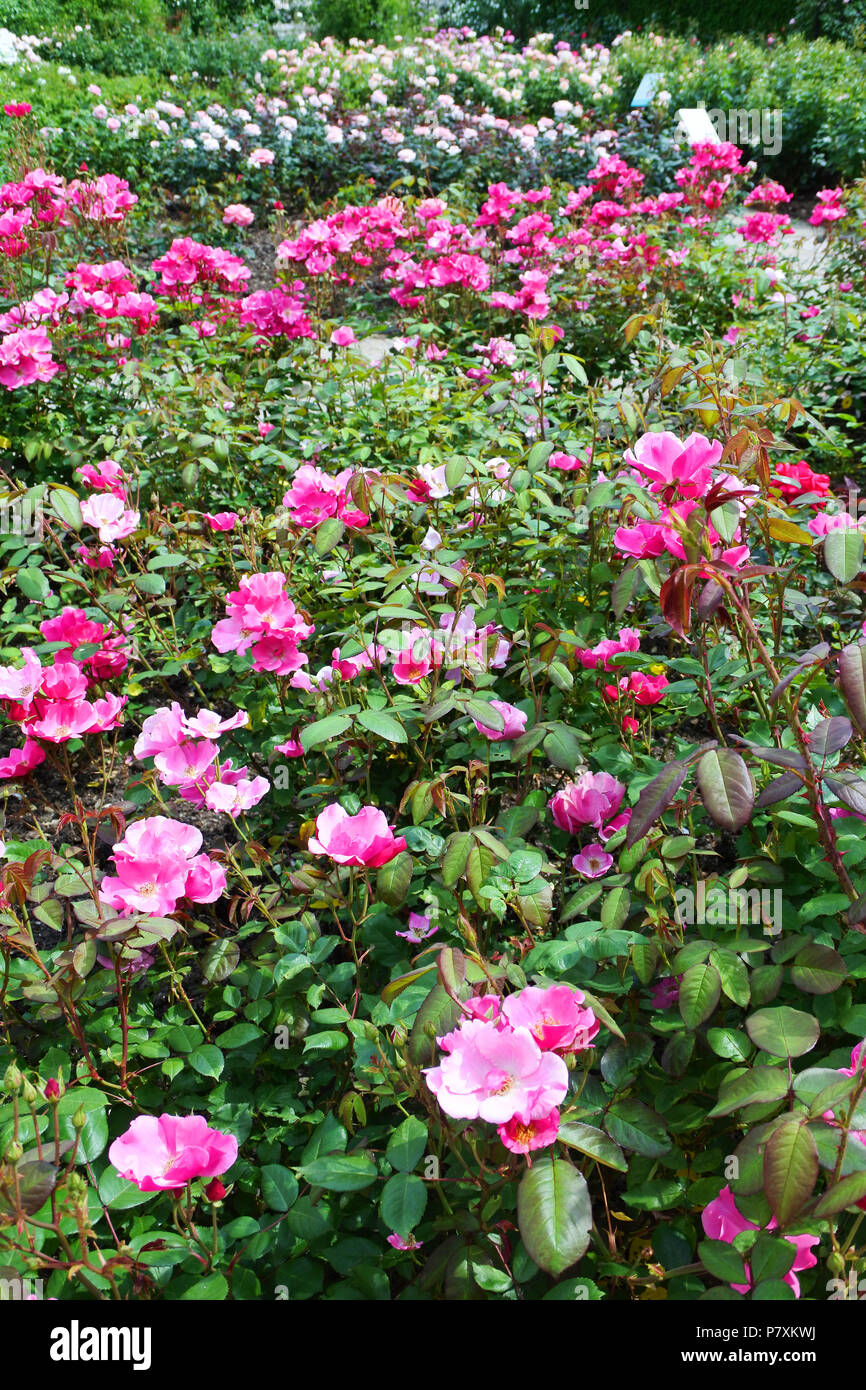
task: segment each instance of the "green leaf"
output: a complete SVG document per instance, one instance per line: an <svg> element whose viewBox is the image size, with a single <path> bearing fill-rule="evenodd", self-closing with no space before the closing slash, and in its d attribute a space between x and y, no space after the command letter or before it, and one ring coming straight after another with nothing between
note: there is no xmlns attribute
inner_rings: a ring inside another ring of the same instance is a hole
<svg viewBox="0 0 866 1390"><path fill-rule="evenodd" d="M437 962L437 970L440 983L452 999L458 999L462 997L462 992L466 976L466 958L462 951L455 947L445 946L440 950Z"/></svg>
<svg viewBox="0 0 866 1390"><path fill-rule="evenodd" d="M866 1171L850 1174L826 1189L809 1214L811 1219L825 1219L841 1211L862 1201L866 1196Z"/></svg>
<svg viewBox="0 0 866 1390"><path fill-rule="evenodd" d="M557 1137L560 1141L606 1166L621 1172L628 1172L628 1163L620 1147L601 1130L580 1121L568 1121L560 1125Z"/></svg>
<svg viewBox="0 0 866 1390"><path fill-rule="evenodd" d="M448 837L441 862L442 882L447 887L452 887L460 876L464 872L470 851L474 843L472 836L467 832L457 832Z"/></svg>
<svg viewBox="0 0 866 1390"><path fill-rule="evenodd" d="M229 978L240 962L240 951L236 942L227 938L222 938L211 943L201 957L200 968L203 976L211 983L219 983Z"/></svg>
<svg viewBox="0 0 866 1390"><path fill-rule="evenodd" d="M112 1166L108 1166L100 1177L98 1185L98 1193L100 1201L112 1210L125 1210L138 1207L160 1194L140 1191L136 1184L120 1175Z"/></svg>
<svg viewBox="0 0 866 1390"><path fill-rule="evenodd" d="M526 1251L539 1268L554 1276L558 1276L582 1257L588 1248L592 1221L591 1205L587 1185L582 1175L567 1161L546 1158L537 1159L521 1180L517 1195L518 1226Z"/></svg>
<svg viewBox="0 0 866 1390"><path fill-rule="evenodd" d="M684 974L679 987L678 1005L680 1014L687 1027L695 1029L712 1014L719 1000L721 989L719 973L709 962L692 965Z"/></svg>
<svg viewBox="0 0 866 1390"><path fill-rule="evenodd" d="M385 1150L385 1157L394 1169L400 1172L407 1173L413 1170L424 1153L429 1141L427 1127L416 1117L408 1116L397 1128L392 1135Z"/></svg>
<svg viewBox="0 0 866 1390"><path fill-rule="evenodd" d="M294 1174L286 1167L276 1164L267 1164L261 1168L261 1184L262 1198L269 1210L279 1212L286 1212L291 1208L298 1196L299 1186Z"/></svg>
<svg viewBox="0 0 866 1390"><path fill-rule="evenodd" d="M738 1062L747 1060L752 1050L750 1044L743 1034L736 1030L728 1028L709 1028L707 1032L707 1040L712 1050L717 1056Z"/></svg>
<svg viewBox="0 0 866 1390"><path fill-rule="evenodd" d="M794 985L805 993L819 995L828 994L835 991L844 983L848 973L844 960L835 950L817 943L812 943L798 953L791 967L791 978Z"/></svg>
<svg viewBox="0 0 866 1390"><path fill-rule="evenodd" d="M56 1185L58 1168L46 1160L36 1159L18 1163L15 1168L20 1204L21 1209L28 1215L34 1215L48 1200ZM0 1168L0 1201L10 1213L16 1211L11 1169L7 1169L8 1177Z"/></svg>
<svg viewBox="0 0 866 1390"><path fill-rule="evenodd" d="M754 805L754 784L749 770L740 754L729 748L707 751L700 759L697 766L697 782L705 808L716 823L729 831L736 832L748 822Z"/></svg>
<svg viewBox="0 0 866 1390"><path fill-rule="evenodd" d="M231 1027L219 1035L219 1044L221 1049L232 1049L242 1047L258 1041L261 1037L265 1036L262 1030L250 1022L241 1022Z"/></svg>
<svg viewBox="0 0 866 1390"><path fill-rule="evenodd" d="M757 1301L795 1301L796 1295L790 1285L781 1280L766 1280L752 1288L751 1299Z"/></svg>
<svg viewBox="0 0 866 1390"><path fill-rule="evenodd" d="M730 1285L748 1285L750 1281L742 1258L730 1243L719 1240L706 1239L698 1243L697 1253L706 1270L714 1277Z"/></svg>
<svg viewBox="0 0 866 1390"><path fill-rule="evenodd" d="M345 1033L337 1030L328 1030L308 1035L304 1042L303 1052L305 1056L313 1054L332 1056L348 1047L349 1040Z"/></svg>
<svg viewBox="0 0 866 1390"><path fill-rule="evenodd" d="M44 602L50 594L50 589L47 579L40 569L33 567L26 567L19 570L17 576L18 587L26 598L37 602Z"/></svg>
<svg viewBox="0 0 866 1390"><path fill-rule="evenodd" d="M454 1029L462 1016L459 1006L448 994L441 984L437 982L419 1008L407 1042L407 1054L411 1062L417 1067L433 1065L436 1054L436 1037L442 1036Z"/></svg>
<svg viewBox="0 0 866 1390"><path fill-rule="evenodd" d="M789 1272L797 1254L797 1250L793 1242L762 1231L749 1252L749 1265L753 1283L757 1284L769 1280L781 1279Z"/></svg>
<svg viewBox="0 0 866 1390"><path fill-rule="evenodd" d="M408 742L408 737L401 723L393 715L377 710L364 709L360 711L356 717L359 724L368 731L389 742L399 744Z"/></svg>
<svg viewBox="0 0 866 1390"><path fill-rule="evenodd" d="M746 1007L750 1000L750 991L748 973L744 964L734 952L725 949L711 951L710 962L718 971L723 992L733 1002L741 1007Z"/></svg>
<svg viewBox="0 0 866 1390"><path fill-rule="evenodd" d="M341 735L351 725L351 717L344 714L331 714L302 728L299 735L299 741L305 753L320 744L325 743Z"/></svg>
<svg viewBox="0 0 866 1390"><path fill-rule="evenodd" d="M218 1273L212 1273L201 1278L179 1296L181 1301L196 1301L223 1302L228 1298L229 1289L227 1281L223 1275Z"/></svg>
<svg viewBox="0 0 866 1390"><path fill-rule="evenodd" d="M757 1066L742 1074L726 1081L721 1088L718 1102L709 1113L710 1118L726 1115L747 1105L761 1103L770 1103L783 1099L788 1093L789 1085L787 1075L780 1069L768 1066Z"/></svg>
<svg viewBox="0 0 866 1390"><path fill-rule="evenodd" d="M776 1057L795 1057L805 1054L814 1047L820 1035L820 1025L813 1016L785 1006L759 1010L746 1019L746 1030L753 1043L764 1051Z"/></svg>
<svg viewBox="0 0 866 1390"><path fill-rule="evenodd" d="M574 771L582 757L581 749L576 737L572 731L564 726L558 726L544 737L543 744L544 750L552 765L570 772Z"/></svg>
<svg viewBox="0 0 866 1390"><path fill-rule="evenodd" d="M204 1076L219 1079L224 1067L224 1057L222 1051L217 1047L211 1044L203 1044L190 1053L187 1059L195 1071Z"/></svg>
<svg viewBox="0 0 866 1390"><path fill-rule="evenodd" d="M375 897L389 906L397 908L404 903L410 887L414 866L413 858L407 851L403 851L377 870Z"/></svg>
<svg viewBox="0 0 866 1390"><path fill-rule="evenodd" d="M831 532L826 535L823 542L823 556L825 565L832 576L841 584L848 584L855 578L861 567L864 556L864 537L855 527Z"/></svg>
<svg viewBox="0 0 866 1390"><path fill-rule="evenodd" d="M670 806L688 774L688 764L673 760L665 766L648 784L641 793L635 806L626 833L626 846L630 847L643 837L655 822Z"/></svg>
<svg viewBox="0 0 866 1390"><path fill-rule="evenodd" d="M658 947L654 941L641 940L633 943L631 955L632 965L641 984L648 985L654 976L660 957L660 953Z"/></svg>
<svg viewBox="0 0 866 1390"><path fill-rule="evenodd" d="M465 707L467 716L496 732L503 732L505 727L504 717L501 712L489 703L479 698L468 699Z"/></svg>
<svg viewBox="0 0 866 1390"><path fill-rule="evenodd" d="M839 680L848 710L862 732L866 732L866 641L845 646L839 655L838 662Z"/></svg>
<svg viewBox="0 0 866 1390"><path fill-rule="evenodd" d="M315 553L320 557L329 553L340 543L345 531L345 523L337 517L333 516L325 519L317 528L314 544Z"/></svg>
<svg viewBox="0 0 866 1390"><path fill-rule="evenodd" d="M670 1151L671 1143L663 1122L655 1112L638 1100L628 1099L612 1103L605 1117L605 1125L608 1133L617 1143L646 1157L657 1158Z"/></svg>
<svg viewBox="0 0 866 1390"><path fill-rule="evenodd" d="M398 1172L385 1183L380 1203L380 1212L383 1222L393 1231L405 1238L423 1217L427 1201L427 1186L421 1178L410 1173Z"/></svg>
<svg viewBox="0 0 866 1390"><path fill-rule="evenodd" d="M162 595L165 591L166 587L165 579L158 573L137 574L133 578L133 587L141 594L154 597Z"/></svg>
<svg viewBox="0 0 866 1390"><path fill-rule="evenodd" d="M631 904L631 895L628 887L624 885L612 888L606 895L602 903L600 916L602 925L606 930L617 930L622 927L629 915Z"/></svg>
<svg viewBox="0 0 866 1390"><path fill-rule="evenodd" d="M49 495L49 504L55 515L65 524L77 532L81 530L83 523L81 512L80 501L75 493L64 487L50 488Z"/></svg>
<svg viewBox="0 0 866 1390"><path fill-rule="evenodd" d="M800 1213L811 1195L817 1179L819 1164L815 1140L803 1119L791 1115L781 1122L768 1139L764 1151L764 1192L780 1225L785 1226Z"/></svg>
<svg viewBox="0 0 866 1390"><path fill-rule="evenodd" d="M332 1155L314 1159L297 1170L306 1182L312 1186L338 1192L347 1192L360 1190L367 1187L377 1179L379 1173L371 1157L361 1154L348 1155Z"/></svg>
<svg viewBox="0 0 866 1390"><path fill-rule="evenodd" d="M390 1005L404 990L425 976L433 972L436 968L435 964L430 964L409 972L390 981L383 989L380 997L386 1005Z"/></svg>

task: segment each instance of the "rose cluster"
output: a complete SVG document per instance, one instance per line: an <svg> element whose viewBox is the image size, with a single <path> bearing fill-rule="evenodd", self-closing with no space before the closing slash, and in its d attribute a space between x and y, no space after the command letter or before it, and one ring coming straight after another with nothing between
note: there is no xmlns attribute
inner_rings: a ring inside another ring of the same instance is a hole
<svg viewBox="0 0 866 1390"><path fill-rule="evenodd" d="M480 1119L496 1125L501 1142L515 1154L552 1145L559 1129L559 1106L567 1095L569 1072L563 1056L590 1048L600 1026L592 1010L584 1006L584 993L565 984L545 989L531 985L501 1001L497 996L476 997L462 1006L467 1013L455 1030L436 1040L446 1055L437 1066L425 1069L426 1083L445 1113L455 1119Z"/></svg>

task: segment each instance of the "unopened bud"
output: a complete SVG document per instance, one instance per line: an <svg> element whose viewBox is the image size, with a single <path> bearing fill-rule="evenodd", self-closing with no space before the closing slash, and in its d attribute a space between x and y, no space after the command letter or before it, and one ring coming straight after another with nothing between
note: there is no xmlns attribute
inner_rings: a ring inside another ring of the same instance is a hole
<svg viewBox="0 0 866 1390"><path fill-rule="evenodd" d="M845 1261L843 1257L839 1252L834 1251L827 1257L827 1267L831 1274L837 1277L842 1276L845 1270Z"/></svg>
<svg viewBox="0 0 866 1390"><path fill-rule="evenodd" d="M73 1126L76 1130L81 1131L86 1127L87 1121L87 1114L83 1107L79 1107L73 1116L72 1121Z"/></svg>
<svg viewBox="0 0 866 1390"><path fill-rule="evenodd" d="M37 1091L30 1081L24 1078L22 1088L22 1097L26 1105L31 1106L39 1099L39 1095Z"/></svg>
<svg viewBox="0 0 866 1390"><path fill-rule="evenodd" d="M61 1092L57 1079L51 1078L46 1084L44 1092L45 1098L50 1101L55 1101L59 1100Z"/></svg>
<svg viewBox="0 0 866 1390"><path fill-rule="evenodd" d="M24 1151L23 1147L19 1141L13 1139L7 1146L4 1152L5 1159L12 1162L17 1162L22 1156Z"/></svg>
<svg viewBox="0 0 866 1390"><path fill-rule="evenodd" d="M4 1074L3 1081L3 1089L6 1094L14 1095L18 1093L23 1081L23 1077L20 1071L13 1062L7 1068Z"/></svg>
<svg viewBox="0 0 866 1390"><path fill-rule="evenodd" d="M214 1202L222 1201L226 1194L226 1189L219 1178L214 1178L205 1189L205 1195L209 1201Z"/></svg>

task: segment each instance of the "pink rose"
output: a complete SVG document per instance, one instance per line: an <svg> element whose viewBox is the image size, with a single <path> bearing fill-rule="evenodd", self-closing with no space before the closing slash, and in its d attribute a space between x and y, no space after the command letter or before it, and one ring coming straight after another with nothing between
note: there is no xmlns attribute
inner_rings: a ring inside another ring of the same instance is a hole
<svg viewBox="0 0 866 1390"><path fill-rule="evenodd" d="M198 1177L211 1178L226 1172L237 1159L238 1145L236 1137L209 1128L204 1117L194 1114L187 1116L158 1116L140 1115L133 1120L128 1130L113 1142L109 1150L109 1160L121 1175L132 1182L143 1192L180 1188Z"/></svg>
<svg viewBox="0 0 866 1390"><path fill-rule="evenodd" d="M490 700L490 706L499 712L504 721L504 727L501 731L490 728L478 719L474 720L476 729L491 741L511 740L520 737L524 731L527 719L527 715L508 702L496 700Z"/></svg>
<svg viewBox="0 0 866 1390"><path fill-rule="evenodd" d="M761 1228L743 1217L736 1207L733 1194L729 1186L725 1186L715 1200L708 1204L702 1214L702 1222L705 1234L710 1239L732 1243L737 1235L746 1230L757 1230ZM819 1243L821 1237L812 1235L796 1235L783 1237L796 1247L796 1256L790 1271L782 1277L793 1290L796 1298L800 1297L800 1286L795 1273L816 1266L817 1257L812 1253L811 1247ZM750 1280L749 1284L731 1286L736 1292L746 1294L752 1286L749 1265L745 1264ZM769 1231L777 1228L777 1219L773 1217L765 1229Z"/></svg>
<svg viewBox="0 0 866 1390"><path fill-rule="evenodd" d="M580 1007L584 1002L583 992L566 985L545 988L529 986L504 1000L501 1011L513 1029L526 1028L544 1051L570 1052L585 1050L599 1031L600 1025L591 1009Z"/></svg>
<svg viewBox="0 0 866 1390"><path fill-rule="evenodd" d="M373 806L365 806L353 817L336 802L323 809L316 819L314 836L309 840L308 847L314 855L328 855L338 864L370 868L380 868L406 849L406 840L402 837L396 838L383 812Z"/></svg>
<svg viewBox="0 0 866 1390"><path fill-rule="evenodd" d="M548 802L555 822L559 828L571 834L576 834L582 826L590 825L598 827L617 812L625 792L625 787L608 773L583 772L577 780L568 784Z"/></svg>

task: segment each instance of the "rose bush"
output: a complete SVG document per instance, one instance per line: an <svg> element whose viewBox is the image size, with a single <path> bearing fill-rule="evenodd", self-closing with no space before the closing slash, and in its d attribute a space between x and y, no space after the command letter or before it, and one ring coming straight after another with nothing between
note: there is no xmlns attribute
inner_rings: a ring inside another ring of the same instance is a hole
<svg viewBox="0 0 866 1390"><path fill-rule="evenodd" d="M866 816L866 554L854 475L864 273L861 188L827 188L814 205L826 232L821 279L785 256L783 223L752 219L785 199L733 145L697 146L669 170L646 171L586 121L579 173L519 179L488 150L491 178L389 192L358 186L294 224L275 222L265 275L242 255L243 207L264 223L263 182L220 193L208 241L186 231L154 245L134 181L107 169L54 172L27 113L13 116L14 175L0 186L0 432L4 438L0 784L4 805L0 883L0 1252L13 1271L45 1273L48 1296L127 1299L816 1299L858 1267L866 1169L863 820ZM538 43L518 65L591 74L590 60Z"/></svg>

